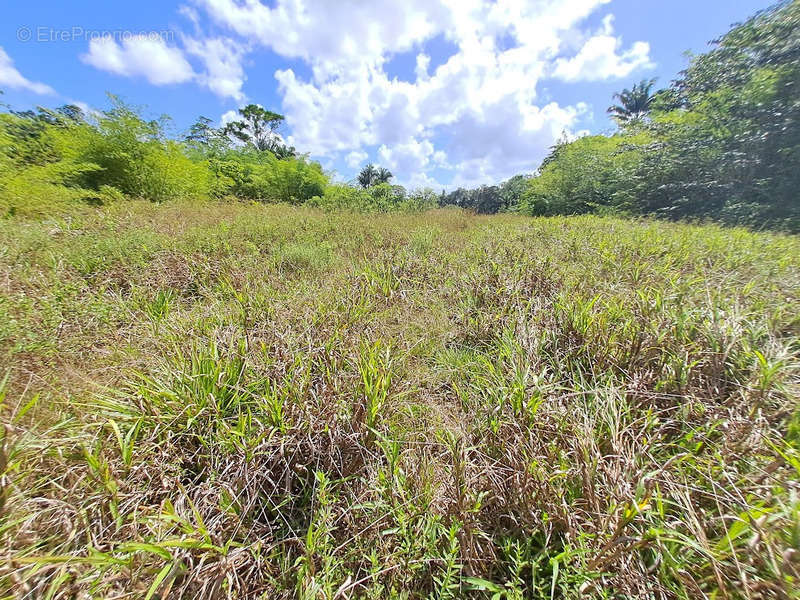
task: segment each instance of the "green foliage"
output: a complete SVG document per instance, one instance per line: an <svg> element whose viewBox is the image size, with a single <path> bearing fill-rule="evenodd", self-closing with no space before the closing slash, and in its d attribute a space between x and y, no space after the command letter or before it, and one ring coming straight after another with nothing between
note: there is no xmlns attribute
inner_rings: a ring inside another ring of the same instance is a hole
<svg viewBox="0 0 800 600"><path fill-rule="evenodd" d="M362 188L366 189L376 185L387 184L393 178L393 174L387 169L383 167L376 167L371 163L369 163L360 171L357 177L357 181Z"/></svg>
<svg viewBox="0 0 800 600"><path fill-rule="evenodd" d="M438 196L431 188L420 188L410 191L400 205L401 210L408 212L422 212L438 207Z"/></svg>
<svg viewBox="0 0 800 600"><path fill-rule="evenodd" d="M215 175L215 193L224 196L228 195L249 200L298 204L324 193L328 178L319 164L304 157L278 159L274 154L246 149L231 149L219 156L210 159L211 168Z"/></svg>
<svg viewBox="0 0 800 600"><path fill-rule="evenodd" d="M636 179L636 193L643 210L676 218L696 217L713 218L729 224L777 227L800 231L800 204L797 193L800 182L800 173L795 166L800 160L800 105L797 88L800 83L800 3L782 2L739 25L717 41L711 52L695 57L683 77L674 83L669 95L672 110L661 110L648 126L654 139L653 145L643 147L647 152Z"/></svg>
<svg viewBox="0 0 800 600"><path fill-rule="evenodd" d="M294 157L297 153L293 147L288 147L283 143L278 131L285 120L284 116L254 104L250 104L238 110L240 119L228 123L220 130L221 134L263 152L269 152L280 158ZM193 134L196 140L208 129L208 122L203 123L202 118L196 124Z"/></svg>
<svg viewBox="0 0 800 600"><path fill-rule="evenodd" d="M614 98L619 100L619 104L612 105L607 110L618 123L622 124L631 123L645 118L649 113L654 102L655 97L652 93L652 89L656 81L655 79L641 81L630 89L625 89L618 93L614 93Z"/></svg>
<svg viewBox="0 0 800 600"><path fill-rule="evenodd" d="M518 210L524 214L537 215L576 214L614 210L623 211L632 208L631 180L641 159L641 152L631 149L632 145L645 137L642 133L637 135L587 136L571 142L563 141L556 145L546 160L537 176L527 181L527 187L519 199Z"/></svg>
<svg viewBox="0 0 800 600"><path fill-rule="evenodd" d="M233 147L228 131L212 128L210 120L202 117L193 125L183 143L166 136L167 119L145 120L139 111L112 96L110 109L86 120L78 108L67 106L54 111L43 109L22 113L0 114L0 213L7 214L43 215L64 210L76 202L103 204L127 198L139 198L159 202L183 198L234 197L239 199L298 204L324 194L329 179L319 164L305 157L283 152L271 146L268 152L259 149L256 142ZM247 107L242 111L250 124L237 132L240 138L248 132L263 142L274 132L275 119L266 115L262 124L258 115Z"/></svg>
<svg viewBox="0 0 800 600"><path fill-rule="evenodd" d="M292 204L302 203L324 192L328 179L319 163L311 161L304 157L269 160L269 165L264 174L264 181L274 199Z"/></svg>
<svg viewBox="0 0 800 600"><path fill-rule="evenodd" d="M528 186L529 177L522 175L517 175L500 184L499 188L500 204L499 212L503 212L515 209L519 205Z"/></svg>
<svg viewBox="0 0 800 600"><path fill-rule="evenodd" d="M406 199L406 191L402 186L392 185L386 182L380 182L372 185L367 191L373 210L380 211L387 211L397 207Z"/></svg>
<svg viewBox="0 0 800 600"><path fill-rule="evenodd" d="M463 188L459 188L440 198L440 205L444 206L451 205L473 211L479 214L493 214L498 212L502 206L502 198L498 186L483 186L469 190Z"/></svg>
<svg viewBox="0 0 800 600"><path fill-rule="evenodd" d="M667 89L651 95L652 81L646 81L616 95L622 103L609 109L622 127L614 136L595 136L557 145L543 163L519 207L527 214L570 214L611 210L676 219L712 219L726 224L779 228L800 232L800 204L797 193L800 183L800 115L797 89L800 84L800 3L782 2L735 27L716 42L711 52L694 57L688 69Z"/></svg>
<svg viewBox="0 0 800 600"><path fill-rule="evenodd" d="M87 125L78 121L51 123L44 119L49 113L41 109L38 113L0 114L0 214L46 215L54 210L65 209L75 202L90 199L102 200L108 193L107 188L92 190L82 185L83 180L100 169L98 165L81 159L77 154L73 145L74 139L85 132Z"/></svg>
<svg viewBox="0 0 800 600"><path fill-rule="evenodd" d="M207 158L210 193L217 197L230 197L246 200L264 202L283 202L291 204L303 204L326 194L329 187L329 178L318 162L309 160L306 156L290 157L279 159L276 155L247 149L228 149Z"/></svg>
<svg viewBox="0 0 800 600"><path fill-rule="evenodd" d="M112 108L98 116L96 127L83 127L71 141L77 160L98 165L99 169L84 179L83 184L97 190L103 185L115 187L125 195L157 202L183 197L203 197L209 195L211 179L204 163L190 160L179 143L166 138L164 133L165 119L145 121L136 110L112 95Z"/></svg>
<svg viewBox="0 0 800 600"><path fill-rule="evenodd" d="M322 194L314 197L310 199L309 204L315 207L321 208L325 210L350 210L360 212L367 212L372 208L371 197L363 190L346 184L338 183L334 183L327 186Z"/></svg>
<svg viewBox="0 0 800 600"><path fill-rule="evenodd" d="M437 206L437 196L432 190L423 188L407 192L402 186L385 183L378 183L366 189L344 184L332 184L326 187L324 194L311 199L308 204L326 210L341 210L368 213L369 212L419 212L432 209Z"/></svg>
<svg viewBox="0 0 800 600"><path fill-rule="evenodd" d="M1 144L0 175L0 201L5 212L20 212L28 214L45 214L50 211L62 209L75 201L108 202L124 196L159 201L185 197L208 197L212 180L207 167L202 161L193 161L186 154L182 145L164 137L164 121L144 121L137 111L112 96L112 108L96 117L96 122L86 121L81 113L71 107L63 107L57 111L42 110L0 115Z"/></svg>
<svg viewBox="0 0 800 600"><path fill-rule="evenodd" d="M484 185L474 189L459 188L447 194L443 192L438 201L440 206L455 206L481 214L493 214L513 210L517 210L527 187L528 176L517 175L502 183L498 186L488 186Z"/></svg>

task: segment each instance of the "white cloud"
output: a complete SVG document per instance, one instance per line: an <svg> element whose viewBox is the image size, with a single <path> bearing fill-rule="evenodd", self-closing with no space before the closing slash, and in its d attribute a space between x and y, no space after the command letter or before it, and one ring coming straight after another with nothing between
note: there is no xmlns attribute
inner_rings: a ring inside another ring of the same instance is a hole
<svg viewBox="0 0 800 600"><path fill-rule="evenodd" d="M229 123L240 119L240 116L237 110L232 109L227 111L221 115L219 127L223 127Z"/></svg>
<svg viewBox="0 0 800 600"><path fill-rule="evenodd" d="M205 66L205 72L197 76L198 82L207 87L214 93L223 98L229 97L241 103L245 97L242 91L243 84L246 79L242 65L242 61L246 50L231 40L223 38L212 38L200 39L188 38L183 41L187 52L201 58Z"/></svg>
<svg viewBox="0 0 800 600"><path fill-rule="evenodd" d="M398 182L409 190L413 190L425 188L429 188L436 192L437 192L445 188L436 178L431 176L424 172L417 172L409 174L404 174L407 176L401 182L398 178Z"/></svg>
<svg viewBox="0 0 800 600"><path fill-rule="evenodd" d="M649 46L641 41L622 51L622 41L612 35L610 18L599 32L581 31L582 20L610 0L500 0L490 3L479 0L377 0L367 3L357 0L276 0L269 6L258 0L192 0L195 7L232 33L287 58L300 59L311 68L306 78L294 67L275 71L284 114L292 134L288 142L319 157L344 156L349 167L360 164L366 147L378 147L377 157L400 177L430 182L433 170L449 170L457 183L496 181L524 170L532 170L563 131L570 134L589 111L585 105L564 106L542 102L536 95L537 82L554 74L563 78L622 76L649 64ZM416 62L414 82L397 80L386 72L390 57L409 52ZM442 35L456 50L435 68L424 43Z"/></svg>
<svg viewBox="0 0 800 600"><path fill-rule="evenodd" d="M553 75L558 78L572 82L581 80L592 81L626 77L636 69L655 67L649 57L650 47L648 43L640 41L635 42L628 50L621 51L623 44L621 38L613 36L613 15L608 15L604 18L601 32L589 38L580 50L577 55L568 59L562 58L556 61Z"/></svg>
<svg viewBox="0 0 800 600"><path fill-rule="evenodd" d="M429 78L428 69L430 64L431 58L427 54L421 53L416 56L416 63L415 74L418 81L425 80Z"/></svg>
<svg viewBox="0 0 800 600"><path fill-rule="evenodd" d="M562 107L553 102L542 107L532 106L522 110L509 103L498 103L492 111L487 111L487 120L479 121L474 116L463 119L453 127L452 149L449 153L449 159L456 162L453 186L471 187L482 184L494 183L522 172L532 172L538 163L546 154L550 146L565 133L569 136L579 117L587 112L586 104L579 103L575 106Z"/></svg>
<svg viewBox="0 0 800 600"><path fill-rule="evenodd" d="M364 57L382 56L385 52L408 50L416 43L435 34L447 18L449 11L443 4L421 0L364 2L360 0L342 0L334 4L326 0L278 0L273 9L256 0L194 0L217 22L245 37L269 47L282 56L302 59L327 73L341 73L343 68L361 63Z"/></svg>
<svg viewBox="0 0 800 600"><path fill-rule="evenodd" d="M2 47L0 47L0 87L5 86L14 89L19 89L31 91L37 94L54 94L55 92L51 87L43 83L31 81L22 75L14 66L12 60Z"/></svg>
<svg viewBox="0 0 800 600"><path fill-rule="evenodd" d="M382 164L386 164L390 169L399 173L409 174L424 171L429 164L434 151L433 144L428 140L417 141L415 138L410 141L402 144L396 144L390 148L385 144L380 146L378 153Z"/></svg>
<svg viewBox="0 0 800 600"><path fill-rule="evenodd" d="M187 82L193 79L195 75L191 66L179 48L167 45L160 36L133 36L123 39L120 44L110 37L90 39L89 51L81 57L84 62L102 70L129 77L144 77L153 85L162 85Z"/></svg>
<svg viewBox="0 0 800 600"><path fill-rule="evenodd" d="M178 13L184 17L191 22L196 33L200 33L200 17L197 11L193 7L185 5L179 6Z"/></svg>
<svg viewBox="0 0 800 600"><path fill-rule="evenodd" d="M355 150L348 153L345 158L345 162L349 167L354 169L359 167L368 157L368 153L363 151Z"/></svg>
<svg viewBox="0 0 800 600"><path fill-rule="evenodd" d="M161 36L134 36L123 39L120 43L110 37L91 39L88 52L81 57L83 61L99 69L127 77L143 77L154 85L176 84L192 81L207 88L222 98L230 98L241 103L245 98L242 87L246 78L242 64L246 47L230 39L221 37L211 38L210 37L183 37L183 48L167 45ZM199 35L198 15L189 7L183 7L180 12L192 21ZM198 58L203 67L197 73L187 59L187 54Z"/></svg>

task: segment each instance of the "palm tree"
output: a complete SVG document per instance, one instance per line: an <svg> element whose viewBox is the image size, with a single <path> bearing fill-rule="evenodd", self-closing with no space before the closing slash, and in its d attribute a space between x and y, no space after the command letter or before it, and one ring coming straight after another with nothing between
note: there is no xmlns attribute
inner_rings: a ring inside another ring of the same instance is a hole
<svg viewBox="0 0 800 600"><path fill-rule="evenodd" d="M387 183L394 175L387 169L383 167L379 167L375 175L374 184Z"/></svg>
<svg viewBox="0 0 800 600"><path fill-rule="evenodd" d="M357 177L357 180L361 187L365 189L382 183L388 183L393 176L393 174L387 169L383 167L375 167L371 162L361 169Z"/></svg>
<svg viewBox="0 0 800 600"><path fill-rule="evenodd" d="M619 100L619 104L615 104L609 107L607 111L618 123L626 123L644 118L649 112L654 100L655 96L651 91L657 79L651 79L649 80L643 80L639 83L633 85L632 89L624 89L619 93L615 93L613 97Z"/></svg>
<svg viewBox="0 0 800 600"><path fill-rule="evenodd" d="M358 183L365 189L373 185L377 174L377 171L373 164L369 163L364 167L362 169L358 175L357 178Z"/></svg>

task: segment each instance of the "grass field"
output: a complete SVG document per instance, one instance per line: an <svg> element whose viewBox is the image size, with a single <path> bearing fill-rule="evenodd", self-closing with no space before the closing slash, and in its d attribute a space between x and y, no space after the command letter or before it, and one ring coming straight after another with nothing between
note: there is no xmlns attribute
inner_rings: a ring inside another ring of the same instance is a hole
<svg viewBox="0 0 800 600"><path fill-rule="evenodd" d="M406 216L330 214L279 206L123 203L46 221L0 220L0 363L9 368L0 395L4 428L0 457L0 596L39 598L569 598L798 598L800 567L800 238L732 229L586 217L537 219L509 216L477 217L453 209Z"/></svg>

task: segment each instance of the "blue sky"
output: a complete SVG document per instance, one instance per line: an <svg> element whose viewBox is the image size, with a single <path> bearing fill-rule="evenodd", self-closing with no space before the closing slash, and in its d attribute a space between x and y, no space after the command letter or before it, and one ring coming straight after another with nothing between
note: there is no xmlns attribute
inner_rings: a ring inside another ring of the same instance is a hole
<svg viewBox="0 0 800 600"><path fill-rule="evenodd" d="M448 188L498 182L514 174L533 170L559 136L610 131L613 126L604 113L614 92L643 78L655 77L665 85L686 65L685 51L702 52L709 41L772 2L744 0L409 0L200 0L120 2L4 1L0 32L0 86L3 101L15 109L73 103L101 109L107 106L106 92L116 93L132 104L146 107L146 115L172 115L175 134L184 131L201 114L222 123L241 105L254 102L287 115L285 134L296 147L348 180L367 160L389 167L404 185Z"/></svg>

